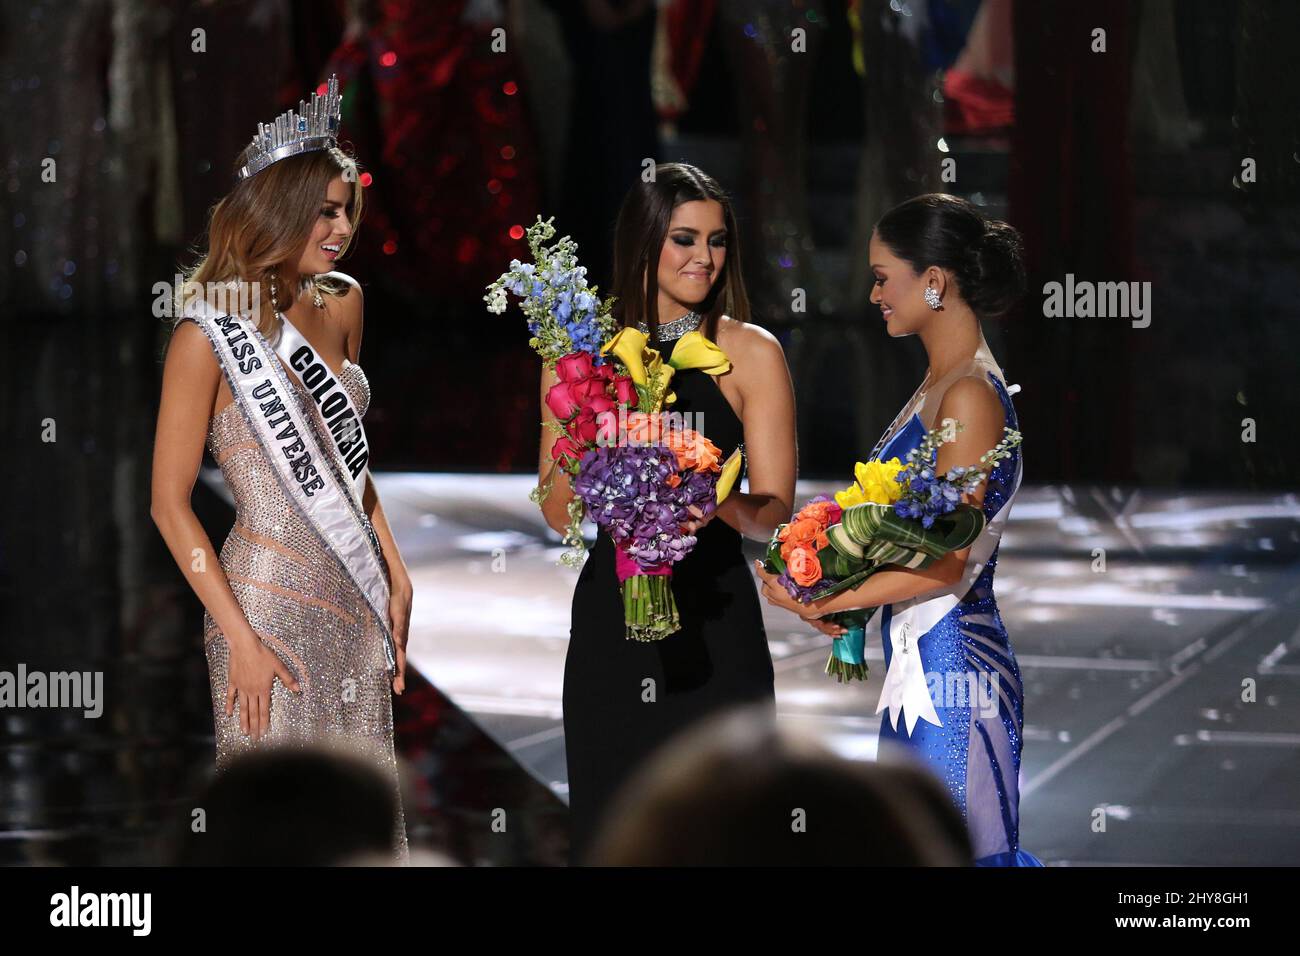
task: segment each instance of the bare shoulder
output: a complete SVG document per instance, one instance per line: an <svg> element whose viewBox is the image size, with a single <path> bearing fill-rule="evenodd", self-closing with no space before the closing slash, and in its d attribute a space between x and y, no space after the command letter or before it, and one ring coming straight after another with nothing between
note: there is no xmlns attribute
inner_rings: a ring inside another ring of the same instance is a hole
<svg viewBox="0 0 1300 956"><path fill-rule="evenodd" d="M997 391L988 380L977 375L969 375L961 378L951 384L944 394L939 407L939 415L943 418L954 418L968 426L984 430L992 429L1003 420L1003 410Z"/></svg>
<svg viewBox="0 0 1300 956"><path fill-rule="evenodd" d="M333 284L340 286L345 285L349 287L359 295L361 294L361 287L359 281L347 274L340 271L332 271L322 275L321 278L332 280Z"/></svg>
<svg viewBox="0 0 1300 956"><path fill-rule="evenodd" d="M360 283L349 275L341 272L330 272L323 276L335 288L342 291L330 295L329 314L334 317L340 328L345 344L345 352L355 360L355 353L359 348L359 342L364 323L364 300Z"/></svg>
<svg viewBox="0 0 1300 956"><path fill-rule="evenodd" d="M951 384L944 394L942 405L954 404L958 406L1000 408L1000 402L997 391L987 378L976 375L969 375L961 378Z"/></svg>
<svg viewBox="0 0 1300 956"><path fill-rule="evenodd" d="M752 364L760 366L776 361L784 364L784 352L778 339L769 331L753 323L741 322L724 315L720 317L718 329L718 346L740 365Z"/></svg>
<svg viewBox="0 0 1300 956"><path fill-rule="evenodd" d="M222 375L219 361L206 332L192 319L184 319L176 326L168 339L163 366L163 388L164 404L172 408L183 407L210 411L221 386Z"/></svg>
<svg viewBox="0 0 1300 956"><path fill-rule="evenodd" d="M330 272L321 277L330 280L328 284L338 291L330 296L341 305L340 314L348 314L355 313L359 317L362 312L364 299L360 283L352 277L342 272Z"/></svg>
<svg viewBox="0 0 1300 956"><path fill-rule="evenodd" d="M179 322L168 339L165 361L169 364L175 364L192 371L206 369L217 370L217 359L208 336L193 319L184 319Z"/></svg>

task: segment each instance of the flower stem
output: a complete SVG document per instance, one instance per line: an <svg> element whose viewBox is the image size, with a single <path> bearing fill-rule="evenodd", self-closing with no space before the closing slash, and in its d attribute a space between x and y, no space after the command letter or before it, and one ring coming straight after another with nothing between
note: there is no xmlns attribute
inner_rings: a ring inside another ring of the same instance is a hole
<svg viewBox="0 0 1300 956"><path fill-rule="evenodd" d="M626 638L646 642L660 640L680 630L680 623L678 611L671 587L671 575L633 575L622 583L622 594L625 612Z"/></svg>

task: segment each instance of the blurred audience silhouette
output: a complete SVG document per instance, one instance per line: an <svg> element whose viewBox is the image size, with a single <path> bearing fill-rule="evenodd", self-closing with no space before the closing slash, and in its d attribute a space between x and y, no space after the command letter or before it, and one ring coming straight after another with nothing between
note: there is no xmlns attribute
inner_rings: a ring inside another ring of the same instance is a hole
<svg viewBox="0 0 1300 956"><path fill-rule="evenodd" d="M195 801L176 836L172 863L194 866L286 866L393 865L392 842L397 819L396 800L391 787L374 766L344 746L324 744L319 746L270 748L247 754L211 779ZM455 865L451 858L412 849L411 862L417 865Z"/></svg>
<svg viewBox="0 0 1300 956"><path fill-rule="evenodd" d="M840 758L813 739L778 727L772 718L746 706L696 725L658 751L627 784L614 803L590 852L589 864L612 866L772 865L969 866L973 861L963 819L939 780L904 756L884 753L875 763Z"/></svg>

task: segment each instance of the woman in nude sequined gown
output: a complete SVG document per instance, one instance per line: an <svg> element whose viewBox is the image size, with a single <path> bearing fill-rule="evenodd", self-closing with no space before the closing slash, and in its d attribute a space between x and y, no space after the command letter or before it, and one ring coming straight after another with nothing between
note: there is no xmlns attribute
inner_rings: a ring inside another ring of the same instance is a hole
<svg viewBox="0 0 1300 956"><path fill-rule="evenodd" d="M180 318L167 348L153 470L153 517L183 573L206 608L203 637L210 679L218 772L245 751L272 746L340 745L363 752L392 783L398 808L391 850L397 862L409 857L393 742L392 693L404 691L405 643L411 603L411 584L376 493L365 471L352 513L359 540L328 541L286 485L254 424L258 409L236 399L214 342L197 321ZM344 487L349 480L347 463L318 403L301 379L315 383L311 370L291 368L270 351L284 329L296 329L361 416L369 405L369 386L358 359L362 328L362 296L359 285L331 268L353 233L360 211L361 187L343 172L356 167L337 148L312 150L277 162L240 182L212 213L207 256L191 276L192 281L238 283L261 292L256 328L296 405L297 418L321 451L319 465ZM205 444L221 470L236 506L235 522L215 562L212 546L189 503ZM351 548L371 549L387 579L387 620L382 620L337 555Z"/></svg>

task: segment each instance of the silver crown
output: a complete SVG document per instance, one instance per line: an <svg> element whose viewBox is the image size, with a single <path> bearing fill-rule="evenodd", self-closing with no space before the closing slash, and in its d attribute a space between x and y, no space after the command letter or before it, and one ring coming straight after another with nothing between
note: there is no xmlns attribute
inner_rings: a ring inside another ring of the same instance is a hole
<svg viewBox="0 0 1300 956"><path fill-rule="evenodd" d="M297 110L289 109L269 124L259 122L257 135L251 140L246 163L236 174L236 181L252 176L280 160L306 152L334 147L341 117L341 98L339 94L337 76L331 74L324 97L314 91L309 103L300 99Z"/></svg>

